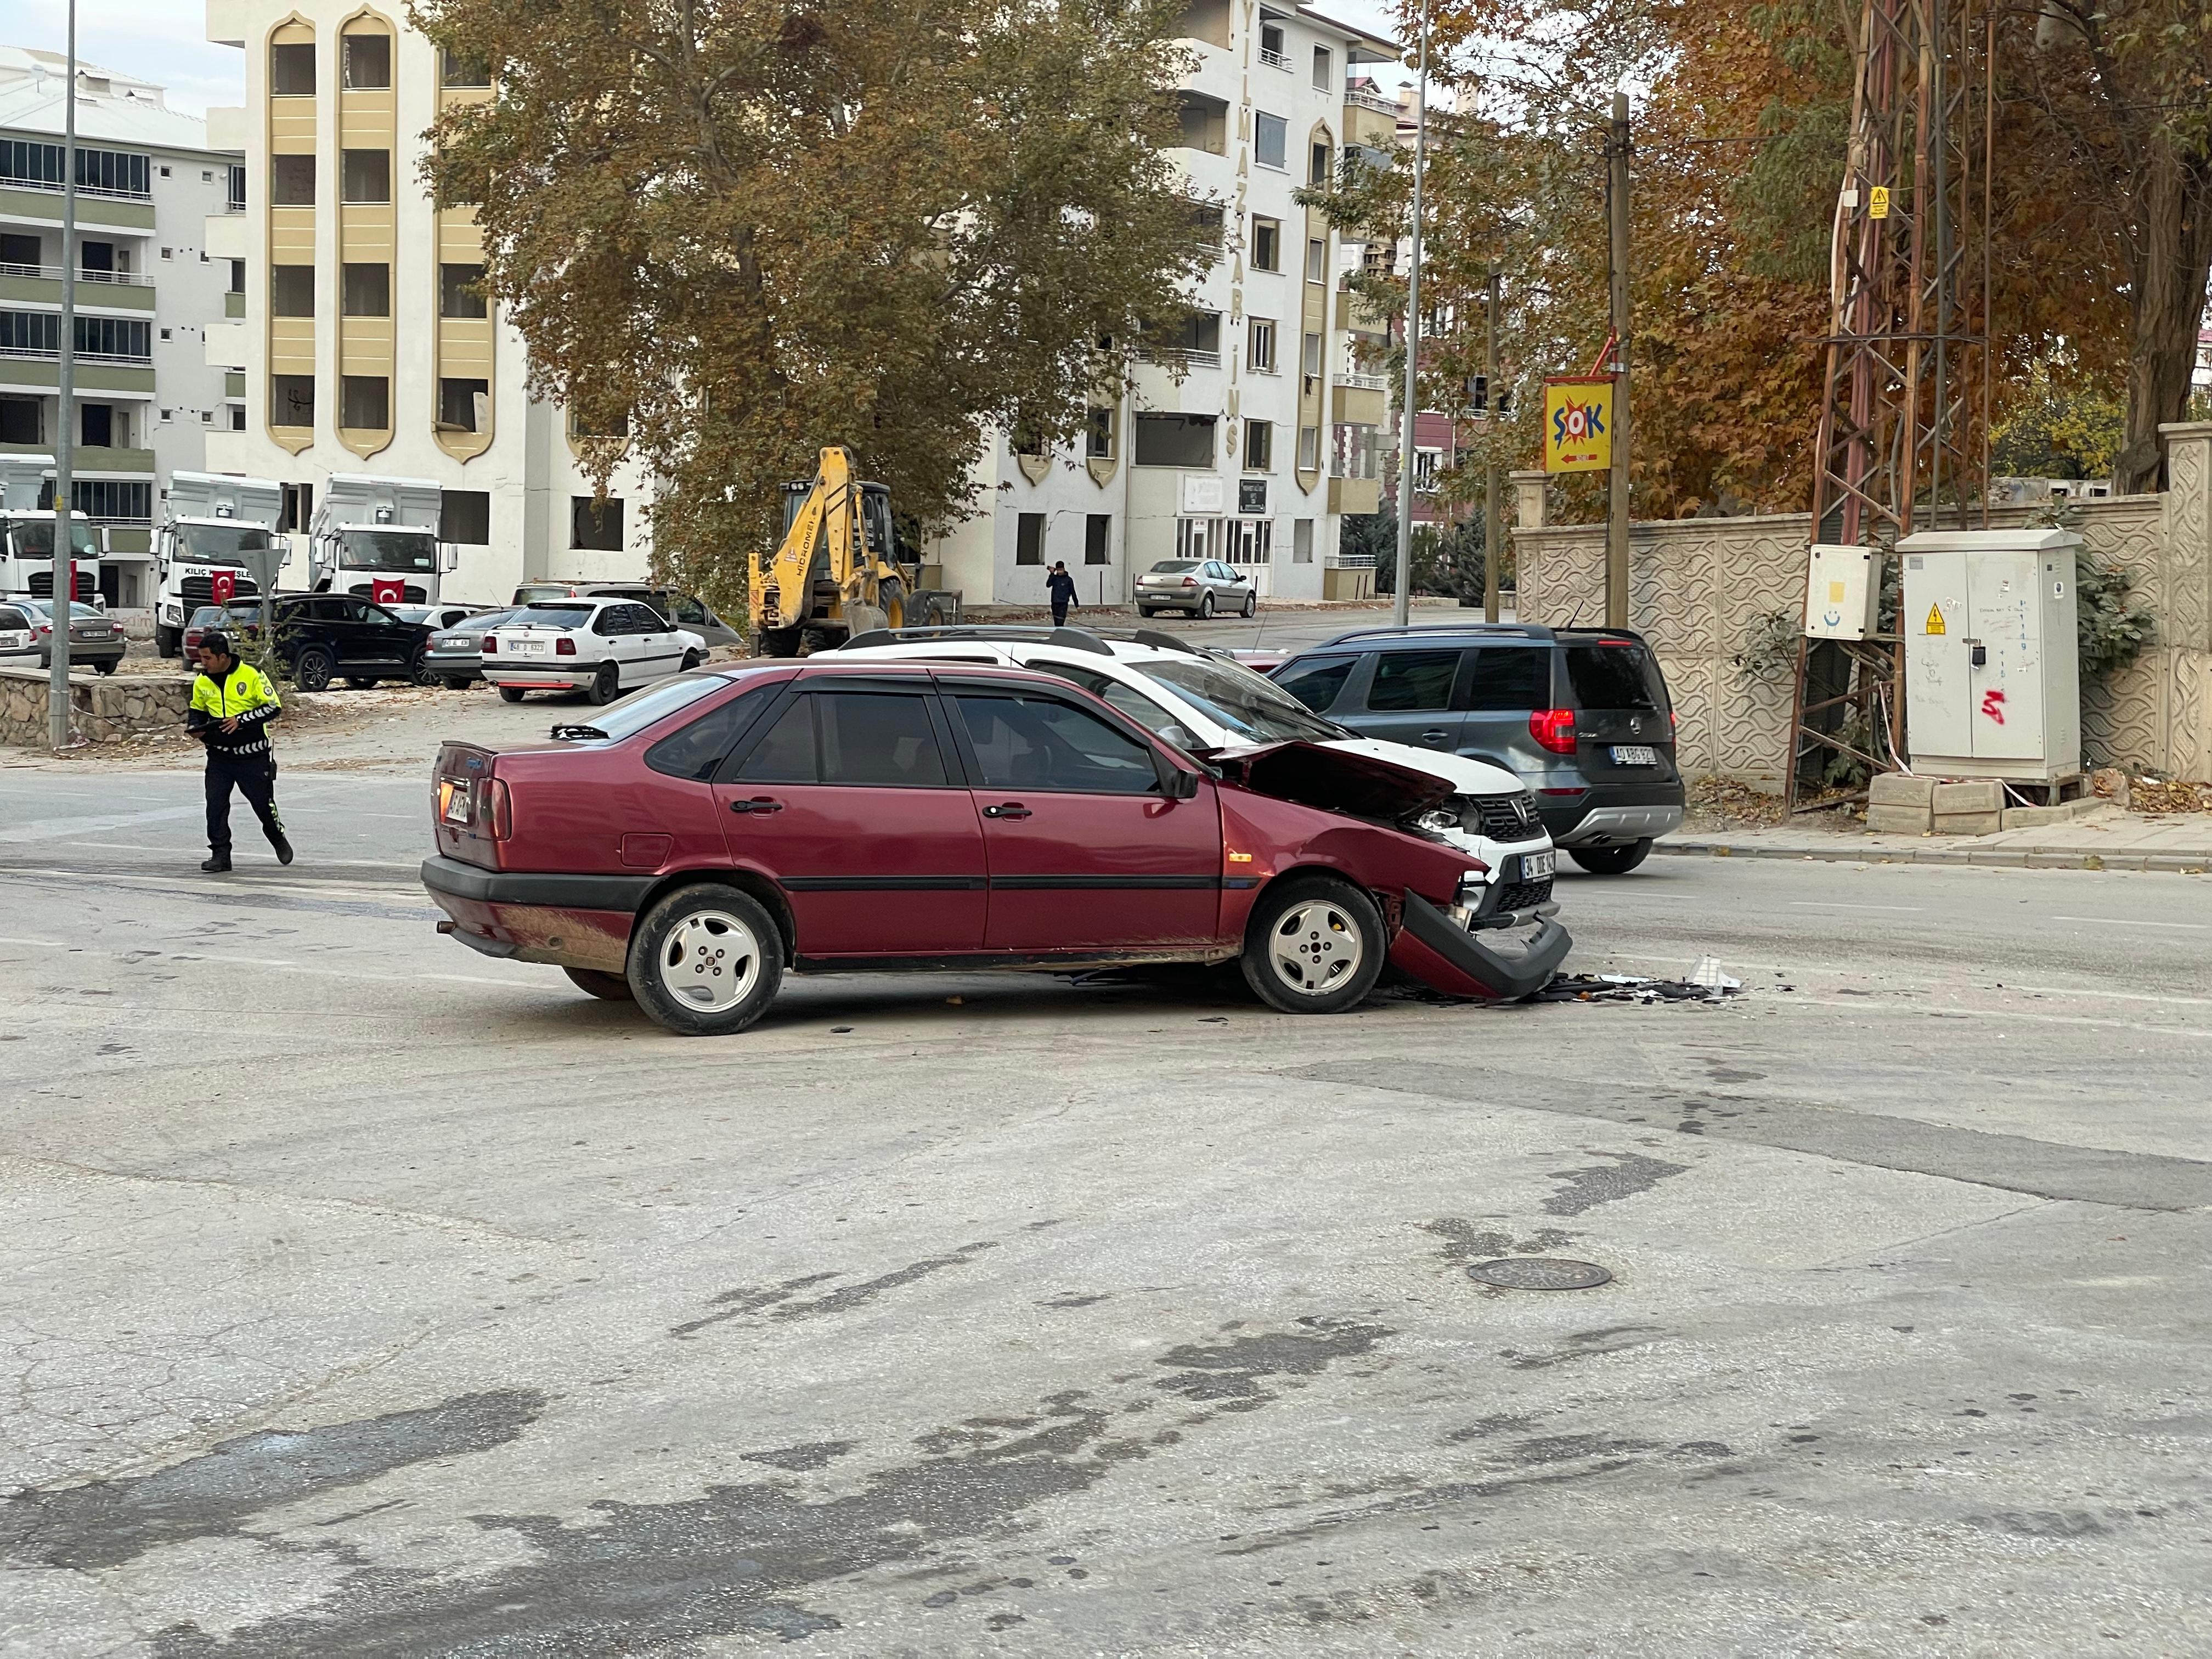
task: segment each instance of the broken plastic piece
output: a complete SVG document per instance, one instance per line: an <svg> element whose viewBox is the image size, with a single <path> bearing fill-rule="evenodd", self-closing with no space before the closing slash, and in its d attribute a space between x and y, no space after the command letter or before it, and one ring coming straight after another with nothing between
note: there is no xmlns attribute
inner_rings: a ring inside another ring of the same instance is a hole
<svg viewBox="0 0 2212 1659"><path fill-rule="evenodd" d="M1723 973L1717 957L1708 955L1699 958L1687 976L1686 983L1710 989L1723 991L1741 989L1741 981Z"/></svg>

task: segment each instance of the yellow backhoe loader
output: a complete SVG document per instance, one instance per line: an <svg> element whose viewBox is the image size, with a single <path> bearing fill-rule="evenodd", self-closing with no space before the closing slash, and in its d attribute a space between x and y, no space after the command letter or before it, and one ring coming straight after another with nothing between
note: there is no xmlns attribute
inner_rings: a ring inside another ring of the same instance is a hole
<svg viewBox="0 0 2212 1659"><path fill-rule="evenodd" d="M920 589L920 563L902 559L887 486L858 480L851 452L836 446L821 450L816 477L784 485L784 536L780 544L757 562L750 593L754 653L762 657L791 657L834 647L859 634L878 629L939 625L957 622L958 599L946 591Z"/></svg>

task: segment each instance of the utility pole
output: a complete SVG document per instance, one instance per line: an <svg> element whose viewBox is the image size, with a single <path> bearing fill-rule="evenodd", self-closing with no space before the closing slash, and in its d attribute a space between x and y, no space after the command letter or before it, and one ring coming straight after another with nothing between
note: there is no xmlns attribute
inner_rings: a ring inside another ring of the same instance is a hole
<svg viewBox="0 0 2212 1659"><path fill-rule="evenodd" d="M1406 360L1398 477L1398 521L1393 614L1395 624L1402 627L1408 624L1416 412L1417 409L1419 325L1419 286L1423 240L1423 191L1425 152L1425 98L1428 79L1429 0L1423 0L1420 14L1415 157L1412 198L1409 283L1406 323Z"/></svg>
<svg viewBox="0 0 2212 1659"><path fill-rule="evenodd" d="M1625 94L1616 92L1607 144L1611 330L1615 338L1610 507L1607 563L1607 625L1613 629L1627 628L1629 623L1630 423L1630 364L1629 210L1631 133L1629 102Z"/></svg>
<svg viewBox="0 0 2212 1659"><path fill-rule="evenodd" d="M1500 276L1494 270L1488 276L1486 299L1487 338L1486 350L1486 415L1489 458L1485 469L1484 544L1485 553L1485 619L1495 624L1501 619L1502 514L1498 497L1500 471L1495 460L1498 426L1504 399L1499 377L1498 340Z"/></svg>
<svg viewBox="0 0 2212 1659"><path fill-rule="evenodd" d="M72 506L73 489L75 280L77 258L76 156L76 0L69 0L67 21L67 69L64 92L65 122L64 212L61 247L62 294L58 386L57 474L53 505L55 512L52 589L53 603L49 696L49 745L57 751L67 747L70 740L70 632L75 599Z"/></svg>

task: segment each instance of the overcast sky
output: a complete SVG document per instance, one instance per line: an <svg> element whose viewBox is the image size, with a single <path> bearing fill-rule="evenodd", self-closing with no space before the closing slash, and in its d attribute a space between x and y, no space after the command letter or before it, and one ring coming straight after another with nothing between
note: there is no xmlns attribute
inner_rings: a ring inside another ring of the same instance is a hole
<svg viewBox="0 0 2212 1659"><path fill-rule="evenodd" d="M243 103L243 53L237 49L212 45L206 41L203 0L79 0L79 57L88 63L155 82L167 88L169 107L201 115L208 106ZM6 0L10 15L0 43L62 52L66 45L66 0ZM1356 26L1389 29L1395 9L1380 0L1321 0L1319 9ZM1377 77L1388 83L1408 77L1382 71Z"/></svg>

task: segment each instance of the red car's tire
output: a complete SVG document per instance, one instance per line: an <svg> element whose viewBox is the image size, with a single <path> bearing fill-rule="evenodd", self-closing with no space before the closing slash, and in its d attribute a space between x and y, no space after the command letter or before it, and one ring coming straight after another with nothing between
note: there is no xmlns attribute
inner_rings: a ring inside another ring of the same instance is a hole
<svg viewBox="0 0 2212 1659"><path fill-rule="evenodd" d="M574 985L595 998L605 1000L626 1002L634 1000L634 994L624 975L599 970L567 967L563 971Z"/></svg>
<svg viewBox="0 0 2212 1659"><path fill-rule="evenodd" d="M760 1018L775 998L783 974L784 941L775 920L757 901L738 888L714 882L701 882L678 889L664 896L641 916L632 935L626 978L637 1002L657 1023L681 1036L722 1036L743 1030Z"/></svg>
<svg viewBox="0 0 2212 1659"><path fill-rule="evenodd" d="M1272 1006L1290 1013L1334 1013L1353 1008L1370 994L1385 963L1389 944L1380 911L1366 895L1347 883L1325 877L1300 877L1263 890L1249 923L1241 964L1245 979L1254 992Z"/></svg>

